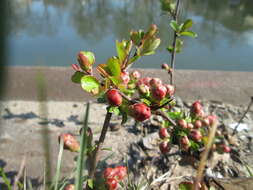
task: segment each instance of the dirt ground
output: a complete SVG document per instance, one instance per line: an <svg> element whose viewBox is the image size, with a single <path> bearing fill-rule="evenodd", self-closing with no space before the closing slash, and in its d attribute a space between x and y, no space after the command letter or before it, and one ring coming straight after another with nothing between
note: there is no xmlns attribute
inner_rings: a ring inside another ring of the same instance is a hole
<svg viewBox="0 0 253 190"><path fill-rule="evenodd" d="M59 148L58 141L58 135L64 132L69 132L78 135L83 120L85 109L85 104L78 102L69 102L51 101L44 103L33 101L4 101L1 106L0 151L0 167L3 167L9 178L16 175L22 161L25 157L27 170L27 175L30 176L34 183L38 182L44 174L46 152L44 147L48 146L52 173L54 173ZM149 121L145 122L143 126L136 126L134 121L130 119L124 126L120 126L120 121L118 117L114 115L111 125L111 130L108 132L104 146L106 148L111 148L111 151L103 151L101 155L101 160L109 159L100 163L100 167L113 166L121 164L125 164L127 159L130 168L135 179L152 181L153 189L166 189L176 187L178 182L192 177L196 174L196 159L182 156L178 151L178 147L174 146L167 157L163 157L158 150L158 140L159 118L154 117ZM245 180L249 175L246 168L246 164L253 169L253 149L252 144L253 132L253 113L251 110L242 122L249 127L241 131L236 139L239 146L234 146L231 154L219 155L221 154L213 154L208 164L209 168L206 172L209 176L222 179L234 177L241 177ZM204 102L206 111L214 111L227 126L237 121L243 113L246 107L229 105L219 102ZM94 134L94 140L98 139L98 135L102 127L106 106L101 104L92 103L90 112L89 125L92 129ZM73 169L73 159L77 155L64 150L64 155L62 171L62 175L69 175ZM178 107L187 106L187 104L178 98ZM229 133L233 130L227 127ZM119 127L119 130L113 131Z"/></svg>

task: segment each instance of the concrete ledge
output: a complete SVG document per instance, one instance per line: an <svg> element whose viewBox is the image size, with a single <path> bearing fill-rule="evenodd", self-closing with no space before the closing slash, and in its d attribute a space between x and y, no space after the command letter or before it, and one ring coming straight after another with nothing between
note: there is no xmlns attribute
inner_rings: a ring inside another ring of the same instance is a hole
<svg viewBox="0 0 253 190"><path fill-rule="evenodd" d="M199 99L222 101L228 103L239 105L244 105L248 103L251 96L253 96L253 72L235 72L213 71L189 70L177 70L175 76L177 95L188 101ZM38 100L38 74L41 73L44 77L47 91L47 100L68 101L85 101L93 99L93 97L83 91L78 84L73 84L70 79L73 73L72 68L60 67L8 67L6 80L5 82L6 86L4 100ZM143 72L143 76L159 77L165 82L169 82L169 75L164 71L156 69L136 69Z"/></svg>

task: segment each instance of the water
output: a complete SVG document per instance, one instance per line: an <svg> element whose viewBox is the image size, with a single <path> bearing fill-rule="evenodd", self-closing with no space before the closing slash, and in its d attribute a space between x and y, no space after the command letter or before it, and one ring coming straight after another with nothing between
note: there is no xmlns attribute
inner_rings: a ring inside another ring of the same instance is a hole
<svg viewBox="0 0 253 190"><path fill-rule="evenodd" d="M111 56L116 55L115 46L115 40L120 40L124 38L128 38L128 32L132 29L147 29L150 24L154 23L158 25L162 42L156 54L142 58L135 66L143 68L159 68L161 63L170 61L170 56L165 49L171 40L171 32L169 33L168 16L162 13L159 0L50 0L14 0L9 4L8 13L9 34L8 38L9 52L9 65L30 66L42 65L49 66L68 66L72 63L76 63L76 54L81 50L86 50L93 51L96 55L96 63L103 63ZM181 16L182 20L186 18L192 18L195 24L193 30L198 33L198 38L194 39L186 38L185 45L182 53L178 54L176 58L176 68L185 69L226 70L253 71L253 0L183 0L182 12Z"/></svg>

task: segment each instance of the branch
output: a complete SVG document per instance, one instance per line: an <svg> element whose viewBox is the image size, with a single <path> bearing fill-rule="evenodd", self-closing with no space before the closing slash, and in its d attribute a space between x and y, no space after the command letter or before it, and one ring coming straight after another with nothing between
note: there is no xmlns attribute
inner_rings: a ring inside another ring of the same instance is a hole
<svg viewBox="0 0 253 190"><path fill-rule="evenodd" d="M249 111L253 103L253 97L252 95L251 100L246 110L238 122L238 123L234 129L232 135L233 136L237 133L237 129L240 124L246 115Z"/></svg>
<svg viewBox="0 0 253 190"><path fill-rule="evenodd" d="M178 32L174 31L174 37L172 45L173 49L172 48L171 61L171 65L172 71L170 75L170 84L172 84L173 86L174 82L174 71L175 63L176 47L176 42L178 35L177 37L177 33ZM175 12L172 16L173 16L173 18L177 23L178 18L178 14L179 10L180 0L177 0L177 2Z"/></svg>
<svg viewBox="0 0 253 190"><path fill-rule="evenodd" d="M105 139L106 135L110 122L112 114L113 113L111 113L107 111L103 126L98 143L97 144L93 154L93 159L91 163L91 167L89 172L89 176L92 180L93 179L95 174L96 168L98 161L98 156Z"/></svg>
<svg viewBox="0 0 253 190"><path fill-rule="evenodd" d="M152 114L159 115L164 119L168 121L175 127L177 126L176 122L166 115L164 112L160 111L154 111L156 112L152 112L154 113Z"/></svg>

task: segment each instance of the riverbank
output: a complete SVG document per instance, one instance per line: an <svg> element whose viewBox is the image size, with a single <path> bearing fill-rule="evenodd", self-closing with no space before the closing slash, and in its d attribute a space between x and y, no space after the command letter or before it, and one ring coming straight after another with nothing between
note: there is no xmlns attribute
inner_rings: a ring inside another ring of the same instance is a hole
<svg viewBox="0 0 253 190"><path fill-rule="evenodd" d="M176 95L187 101L192 101L197 99L208 100L212 100L239 105L247 105L251 96L253 96L253 72L237 72L215 71L189 70L176 70L175 75ZM46 90L46 96L47 100L64 101L86 101L94 98L82 90L80 86L71 82L71 77L74 72L71 67L8 67L7 70L5 85L6 84L4 100L38 100L38 87L39 81L38 76L42 76ZM143 73L143 76L160 77L165 83L169 83L169 77L167 73L160 69L136 69Z"/></svg>

